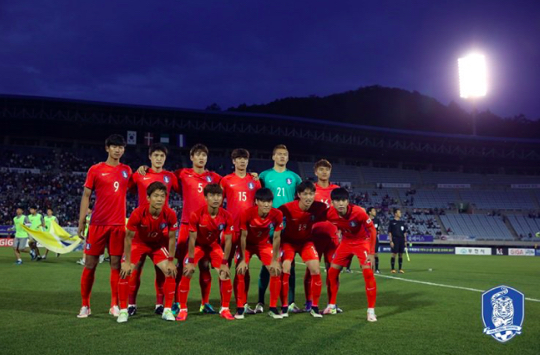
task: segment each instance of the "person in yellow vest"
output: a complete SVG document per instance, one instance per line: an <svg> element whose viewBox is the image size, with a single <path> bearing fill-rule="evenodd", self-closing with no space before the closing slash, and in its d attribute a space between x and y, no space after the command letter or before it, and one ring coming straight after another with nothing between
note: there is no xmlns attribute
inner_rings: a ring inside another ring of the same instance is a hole
<svg viewBox="0 0 540 355"><path fill-rule="evenodd" d="M59 222L56 216L53 215L53 210L50 208L47 209L47 214L44 218L44 231L49 232L51 229L51 222L53 221L57 223L58 224ZM42 260L46 259L47 255L48 255L49 251L47 248L45 254L42 258ZM57 258L61 255L57 253Z"/></svg>
<svg viewBox="0 0 540 355"><path fill-rule="evenodd" d="M27 217L30 224L29 229L36 231L42 231L45 226L44 220L42 215L37 212L37 206L33 205L29 208L30 213ZM39 250L37 246L37 242L29 235L29 243L31 250L31 254L34 260L40 261L42 258L40 254ZM32 251L35 253L32 255Z"/></svg>
<svg viewBox="0 0 540 355"><path fill-rule="evenodd" d="M13 247L16 258L16 264L20 266L23 262L20 253L23 252L30 253L28 246L27 248L28 240L28 235L26 231L22 228L28 221L27 216L24 215L22 208L17 208L16 215L13 219L14 226L12 230L15 230L15 235Z"/></svg>
<svg viewBox="0 0 540 355"><path fill-rule="evenodd" d="M86 238L88 235L88 230L90 223L92 213L92 209L90 208L88 208L85 220L86 220L86 226L84 232L85 241L83 251L86 245ZM84 251L81 259L77 261L77 263L83 266L85 265L85 256ZM100 258L99 262L102 263L103 261L103 254Z"/></svg>

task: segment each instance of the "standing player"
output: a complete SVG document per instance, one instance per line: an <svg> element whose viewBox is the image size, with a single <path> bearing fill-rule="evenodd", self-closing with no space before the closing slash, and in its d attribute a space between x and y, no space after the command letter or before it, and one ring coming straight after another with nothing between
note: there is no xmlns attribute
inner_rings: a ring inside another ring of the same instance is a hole
<svg viewBox="0 0 540 355"><path fill-rule="evenodd" d="M401 210L398 208L394 208L394 219L389 222L388 233L392 255L391 258L391 273L396 273L395 266L395 262L396 254L400 255L399 256L399 273L404 273L404 270L402 269L403 257L404 249L406 244L407 238L407 229L404 221L401 220Z"/></svg>
<svg viewBox="0 0 540 355"><path fill-rule="evenodd" d="M149 203L147 196L147 190L150 185L155 182L163 183L167 189L165 199L165 206L169 207L168 201L171 190L179 192L179 187L177 178L173 173L163 169L168 153L168 149L162 143L155 143L150 146L148 154L151 163L151 167L145 171L144 176L138 172L134 172L131 184L137 188L138 194L139 207L147 207ZM137 309L136 302L137 293L140 286L142 270L147 256L143 254L139 261L132 270L129 285L130 285L129 304L128 311L130 316L134 315ZM155 270L156 276L155 280L156 298L155 313L161 315L164 309L163 302L164 297L163 288L165 280L165 276L159 266L155 265Z"/></svg>
<svg viewBox="0 0 540 355"><path fill-rule="evenodd" d="M281 268L279 258L280 253L281 231L283 228L283 213L277 209L272 208L273 195L269 188L262 188L255 193L256 206L247 209L242 212L240 225L241 231L240 247L237 256L237 270L235 278L235 284L237 296L237 312L234 317L237 319L244 319L245 304L247 304L247 290L245 287L245 274L247 273L250 259L252 255L257 255L269 272L271 276L270 281L270 302L269 315L276 319L282 318L277 309L277 303L280 293L280 274ZM270 241L270 233L273 229L273 242Z"/></svg>
<svg viewBox="0 0 540 355"><path fill-rule="evenodd" d="M286 203L293 201L296 195L296 188L302 181L299 175L287 169L287 164L289 160L289 152L285 145L281 144L274 147L272 157L274 163L274 167L265 171L260 174L260 179L263 186L270 189L274 196L273 207L277 208ZM265 293L270 281L270 275L266 267L262 267L259 277L259 299L255 310L257 314L264 312L264 303ZM295 294L295 281L294 262L291 267L290 281L289 282L290 288L288 304L290 305L290 310L295 313L302 311L294 304Z"/></svg>
<svg viewBox="0 0 540 355"><path fill-rule="evenodd" d="M230 278L230 271L227 262L231 246L231 240L234 230L233 221L230 213L220 207L223 201L223 189L217 184L209 184L203 190L207 204L191 214L189 222L189 237L188 256L185 261L185 265L183 275L177 291L180 303L180 310L175 320L186 321L188 312L187 303L191 279L196 264L203 258L210 259L212 267L218 271L220 281L221 303L220 316L228 320L235 320L229 311L229 306L232 290L232 284ZM225 253L219 243L220 233L225 240Z"/></svg>
<svg viewBox="0 0 540 355"><path fill-rule="evenodd" d="M15 237L13 247L16 258L16 264L20 266L23 262L20 253L23 252L30 252L27 246L28 240L28 233L22 228L24 224L28 222L27 216L23 215L23 211L22 208L17 208L16 212L16 216L13 218L13 222L15 231Z"/></svg>
<svg viewBox="0 0 540 355"><path fill-rule="evenodd" d="M81 288L82 306L77 318L86 318L91 314L90 305L90 297L94 281L95 269L99 260L99 256L103 254L106 246L109 252L111 271L110 275L111 297L111 306L109 313L115 316L119 316L118 299L118 285L121 257L123 253L124 239L126 232L125 222L126 214L126 194L132 172L129 166L120 163L120 159L125 151L126 142L122 136L114 134L107 138L105 142L105 149L108 154L107 160L92 166L88 172L81 201L80 210L78 233L81 238L86 227L86 218L92 192L94 191L96 198L85 246L85 265L81 279Z"/></svg>
<svg viewBox="0 0 540 355"><path fill-rule="evenodd" d="M228 262L231 267L232 262L238 246L240 238L240 214L254 205L256 191L262 187L257 174L255 173L248 174L247 169L249 161L249 152L245 149L234 149L231 155L232 162L235 168L234 172L224 177L221 181L221 183L226 201L226 210L232 215L234 222L234 230L232 238L232 247ZM245 279L245 293L247 294L249 287L249 273L247 273ZM237 286L236 283L238 279L235 277L235 283L234 288L237 302L238 300ZM254 313L246 303L246 312L250 313ZM222 246L224 246L224 240L222 240Z"/></svg>
<svg viewBox="0 0 540 355"><path fill-rule="evenodd" d="M374 262L375 260L374 269L377 274L379 274L380 273L379 268L379 259L378 255L379 247L379 228L381 224L380 220L377 216L377 212L375 208L373 207L369 207L366 211L368 214L373 223L376 230L376 241L374 253Z"/></svg>
<svg viewBox="0 0 540 355"><path fill-rule="evenodd" d="M51 208L47 208L47 214L44 218L44 230L47 232L49 232L51 227L51 222L54 221L58 224L59 222L56 216L53 215L53 211ZM46 249L45 254L42 259L46 259L47 255L48 255L49 251L50 250ZM57 256L58 258L60 254L57 254Z"/></svg>
<svg viewBox="0 0 540 355"><path fill-rule="evenodd" d="M339 244L339 237L337 227L328 221L323 221L313 225L312 235L312 239L319 257L319 262L324 255L325 264L325 269L328 270L336 249ZM330 183L330 179L332 167L331 163L325 159L321 159L314 164L314 172L318 179L315 185L316 190L315 195L315 201L324 202L328 209L331 204L331 192L340 186ZM312 300L311 291L311 274L307 268L304 278L304 288L306 297L305 312L311 311ZM328 277L326 279L327 290L329 297L331 291L329 286ZM339 312L342 310L338 308Z"/></svg>
<svg viewBox="0 0 540 355"><path fill-rule="evenodd" d="M127 308L129 287L128 283L128 276L140 261L148 255L154 263L166 277L164 283L165 301L161 319L174 322L175 318L171 310L174 297L176 269L173 256L176 243L176 232L178 225L175 211L169 208L167 204L167 199L169 187L161 182L155 181L147 187L147 203L143 204L139 201L140 206L135 209L128 220L124 251L125 259L122 265L121 278L119 282L120 312L117 323L127 322L129 314ZM129 282L136 282L132 278Z"/></svg>
<svg viewBox="0 0 540 355"><path fill-rule="evenodd" d="M37 212L37 206L33 205L29 209L30 213L27 217L29 221L30 225L29 229L36 231L42 231L45 226L44 220L42 215ZM37 242L30 236L29 241L30 248L34 251L35 255L35 260L39 261L43 259L42 258L39 250L37 246Z"/></svg>
<svg viewBox="0 0 540 355"><path fill-rule="evenodd" d="M363 208L349 203L349 192L344 188L338 188L331 192L332 206L327 212L327 219L338 227L342 234L342 239L333 259L328 274L331 291L328 307L324 311L325 314L337 314L336 303L339 281L339 274L342 268L347 266L348 262L356 255L360 263L364 277L368 304L367 315L367 321L372 322L377 321L374 309L376 300L376 283L373 271L371 267L372 263L376 239L376 230L371 220Z"/></svg>
<svg viewBox="0 0 540 355"><path fill-rule="evenodd" d="M282 205L279 209L282 211L285 225L281 246L282 252L282 269L283 267L282 280L281 298L282 304L282 317L288 317L289 308L287 305L289 289L289 280L291 265L297 253L299 254L309 270L311 275L311 285L312 306L310 312L312 316L318 318L322 317L319 311L318 302L321 294L322 284L320 272L319 256L311 239L312 229L313 224L324 219L327 208L325 204L314 200L316 187L311 181L304 181L297 186L297 195L299 199Z"/></svg>
<svg viewBox="0 0 540 355"><path fill-rule="evenodd" d="M205 169L208 159L208 148L202 144L195 144L190 151L190 158L192 162L192 168L185 168L177 170L175 174L181 186L181 190L183 203L181 222L177 244L176 256L179 262L178 265L177 283L179 277L182 277L183 271L183 262L188 251L189 229L189 223L191 214L206 205L205 197L203 193L205 187L210 184L219 184L221 180L221 176L214 172L209 171ZM216 313L209 301L212 277L205 260L199 266L199 281L201 289L201 301L200 312L213 314Z"/></svg>

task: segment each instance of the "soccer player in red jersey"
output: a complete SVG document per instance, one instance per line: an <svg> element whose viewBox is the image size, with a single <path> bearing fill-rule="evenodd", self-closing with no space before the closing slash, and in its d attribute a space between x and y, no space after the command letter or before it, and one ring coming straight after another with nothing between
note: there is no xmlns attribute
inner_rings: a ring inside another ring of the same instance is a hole
<svg viewBox="0 0 540 355"><path fill-rule="evenodd" d="M221 207L223 200L223 189L217 184L209 184L203 190L207 205L200 208L191 214L189 222L189 237L188 256L185 260L183 275L179 284L177 292L180 303L180 310L175 320L185 321L188 313L187 302L191 279L196 264L203 258L209 258L212 266L218 271L220 281L221 305L220 316L228 320L235 320L229 311L229 306L232 290L232 284L230 278L230 271L227 262L228 255L230 251L232 234L234 230L234 223L231 214ZM221 234L225 241L225 253L220 245L219 239Z"/></svg>
<svg viewBox="0 0 540 355"><path fill-rule="evenodd" d="M231 265L237 250L240 238L240 219L241 213L255 204L255 192L262 187L257 173L247 173L247 169L249 161L249 152L245 149L234 149L231 155L232 162L235 167L235 171L222 179L221 184L226 202L226 210L231 213L234 221L234 232L232 238L232 247L228 262ZM250 279L248 271L245 276L245 292L248 293ZM236 284L238 278L235 277L234 286L236 301L238 301L237 285ZM247 304L245 305L246 311L250 314L254 314ZM224 246L224 240L222 240L222 246Z"/></svg>
<svg viewBox="0 0 540 355"><path fill-rule="evenodd" d="M276 319L282 318L277 308L277 303L280 293L280 279L281 267L279 257L281 234L283 227L283 215L281 211L272 207L274 195L269 188L261 188L255 194L256 206L247 209L241 214L240 225L241 231L240 248L237 253L237 270L235 278L235 286L237 289L237 312L234 317L237 319L244 319L245 304L247 304L247 292L245 288L245 274L247 273L250 259L252 255L257 255L269 272L271 276L270 281L270 302L269 315ZM273 229L273 242L270 241L270 233Z"/></svg>
<svg viewBox="0 0 540 355"><path fill-rule="evenodd" d="M206 205L203 190L208 184L216 184L220 182L221 176L214 172L209 171L205 169L208 158L209 149L203 144L195 144L190 151L190 158L192 162L192 168L183 168L175 171L175 175L179 183L183 202L182 214L175 255L178 261L177 283L179 283L183 273L183 262L188 250L189 228L189 219L192 213ZM201 289L201 303L200 312L207 313L216 313L209 301L212 277L208 266L208 262L204 260L199 265L199 281ZM172 309L175 313L179 310L178 295L176 295L175 302ZM147 167L142 167L137 171L144 172Z"/></svg>
<svg viewBox="0 0 540 355"><path fill-rule="evenodd" d="M374 259L373 255L375 250L376 236L376 230L372 221L363 208L349 203L349 192L344 188L339 188L332 191L331 195L332 201L332 205L327 213L327 219L338 227L342 235L342 239L333 259L328 273L328 277L332 291L329 300L328 306L325 310L325 314L336 314L336 302L339 283L339 274L342 268L346 266L355 254L358 258L361 266L364 278L368 304L367 319L370 322L376 322L377 320L374 309L376 301L376 283L372 267Z"/></svg>
<svg viewBox="0 0 540 355"><path fill-rule="evenodd" d="M326 270L328 270L334 254L339 244L339 237L337 227L328 221L325 221L314 224L312 232L312 238L319 257L319 262L324 257ZM330 179L332 167L331 163L325 159L321 159L314 164L314 172L318 179L315 185L316 189L315 196L315 201L324 202L328 208L331 204L331 191L340 186L330 183ZM311 275L308 268L306 270L304 280L304 287L306 298L305 311L310 312L312 303L311 288ZM327 276L326 281L328 296L331 292Z"/></svg>
<svg viewBox="0 0 540 355"><path fill-rule="evenodd" d="M133 173L131 187L137 187L139 206L148 206L147 189L149 185L155 182L161 182L167 187L165 204L168 208L168 201L171 190L179 192L179 186L177 178L173 173L163 169L168 153L167 147L160 143L153 143L149 149L149 158L151 162L151 167L145 171L144 175L138 172ZM134 316L137 310L136 301L137 295L140 285L141 275L147 255L143 255L133 269L131 273L129 285L130 285L128 312L130 316ZM156 300L155 313L161 315L163 312L163 301L164 299L163 288L165 280L165 276L159 267L155 266L156 279L155 277Z"/></svg>
<svg viewBox="0 0 540 355"><path fill-rule="evenodd" d="M283 214L285 226L281 245L282 255L282 286L281 290L282 312L282 317L288 317L288 305L289 279L291 264L294 259L296 254L300 254L303 261L309 270L311 275L311 284L312 306L310 313L315 318L323 317L318 308L318 302L321 294L322 284L320 272L319 256L311 239L312 235L312 226L317 222L324 220L327 208L325 204L314 200L316 187L311 181L304 181L297 186L297 195L299 199L285 204L279 207Z"/></svg>
<svg viewBox="0 0 540 355"><path fill-rule="evenodd" d="M82 305L78 318L86 318L91 314L90 305L90 295L94 281L95 269L101 256L107 246L111 260L111 267L110 282L112 295L110 314L117 316L119 312L118 305L118 284L121 258L124 246L126 209L126 194L132 173L130 166L120 163L120 159L124 153L126 144L124 138L119 135L111 135L105 142L105 149L109 155L106 161L92 166L88 172L81 201L78 234L83 239L86 226L86 216L92 192L95 192L96 199L88 232L84 253L86 254L85 263L81 279L81 287Z"/></svg>
<svg viewBox="0 0 540 355"><path fill-rule="evenodd" d="M164 309L162 313L162 319L173 322L175 318L171 309L174 297L176 285L175 281L176 269L173 256L176 244L176 233L178 226L176 212L168 207L167 202L168 191L171 188L156 180L147 187L147 202L135 209L128 220L124 251L125 259L122 263L119 285L120 311L118 323L128 322L128 295L129 291L128 278L132 271L146 256L150 257L155 265L165 275L164 290L165 296ZM130 278L129 282L136 282L134 278Z"/></svg>

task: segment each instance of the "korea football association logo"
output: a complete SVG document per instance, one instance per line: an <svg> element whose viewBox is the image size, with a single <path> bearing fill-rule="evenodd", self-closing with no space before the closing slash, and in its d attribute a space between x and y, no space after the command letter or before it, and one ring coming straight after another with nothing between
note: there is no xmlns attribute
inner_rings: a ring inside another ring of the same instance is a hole
<svg viewBox="0 0 540 355"><path fill-rule="evenodd" d="M353 228L357 226L357 222L355 221L351 221L350 224L351 227Z"/></svg>
<svg viewBox="0 0 540 355"><path fill-rule="evenodd" d="M159 229L163 229L162 230L166 228L167 224L165 223L161 223L159 227L161 228Z"/></svg>
<svg viewBox="0 0 540 355"><path fill-rule="evenodd" d="M522 326L524 318L524 294L510 287L502 285L494 288L482 294L482 317L485 328L483 332L491 336L496 340L503 343L509 341L516 335L521 334Z"/></svg>
<svg viewBox="0 0 540 355"><path fill-rule="evenodd" d="M249 182L248 184L248 188L249 190L253 190L255 186L254 186L253 182Z"/></svg>
<svg viewBox="0 0 540 355"><path fill-rule="evenodd" d="M171 179L167 176L164 176L164 182L167 184L169 184L170 180Z"/></svg>
<svg viewBox="0 0 540 355"><path fill-rule="evenodd" d="M208 183L211 183L212 181L212 177L210 176L206 176L206 179Z"/></svg>
<svg viewBox="0 0 540 355"><path fill-rule="evenodd" d="M225 224L220 224L218 227L220 231L223 231L225 228Z"/></svg>
<svg viewBox="0 0 540 355"><path fill-rule="evenodd" d="M123 178L126 179L128 178L128 175L126 171L124 170L123 169L122 174Z"/></svg>
<svg viewBox="0 0 540 355"><path fill-rule="evenodd" d="M287 178L286 181L287 184L290 185L292 184L292 179L291 178Z"/></svg>

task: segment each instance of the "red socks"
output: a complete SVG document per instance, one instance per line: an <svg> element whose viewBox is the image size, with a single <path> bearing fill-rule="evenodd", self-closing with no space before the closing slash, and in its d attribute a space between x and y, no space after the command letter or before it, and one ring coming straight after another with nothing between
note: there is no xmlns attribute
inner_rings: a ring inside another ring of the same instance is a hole
<svg viewBox="0 0 540 355"><path fill-rule="evenodd" d="M306 268L306 271L304 277L304 289L305 293L306 301L312 301L311 279L311 273L310 275L309 269Z"/></svg>
<svg viewBox="0 0 540 355"><path fill-rule="evenodd" d="M220 280L221 301L221 306L225 308L228 308L230 304L230 300L232 295L232 283L230 279L226 280Z"/></svg>
<svg viewBox="0 0 540 355"><path fill-rule="evenodd" d="M136 304L136 300L141 281L140 282L142 271L143 270L132 270L129 281L129 304Z"/></svg>
<svg viewBox="0 0 540 355"><path fill-rule="evenodd" d="M174 298L176 285L175 278L171 276L165 278L163 286L164 294L164 307L167 308L171 308L172 306L173 300Z"/></svg>
<svg viewBox="0 0 540 355"><path fill-rule="evenodd" d="M339 278L340 270L336 269L337 268L330 267L328 271L327 278L329 285L329 287L330 291L328 296L329 302L329 304L336 304L337 295L339 287Z"/></svg>
<svg viewBox="0 0 540 355"><path fill-rule="evenodd" d="M288 306L288 302L289 282L290 274L288 273L282 273L281 279L282 283L281 288L281 301L282 307L284 307Z"/></svg>
<svg viewBox="0 0 540 355"><path fill-rule="evenodd" d="M130 290L130 286L127 278L124 279L120 278L118 282L118 286L119 304L120 309L127 309L128 307L128 297Z"/></svg>
<svg viewBox="0 0 540 355"><path fill-rule="evenodd" d="M186 277L182 277L182 278L178 286L177 292L177 296L178 300L180 303L180 308L183 309L187 309L187 301L190 288L190 286L191 278Z"/></svg>
<svg viewBox="0 0 540 355"><path fill-rule="evenodd" d="M270 307L277 307L278 297L279 299L281 283L280 276L271 276L270 281Z"/></svg>
<svg viewBox="0 0 540 355"><path fill-rule="evenodd" d="M81 278L81 288L82 306L90 307L90 298L91 292L95 277L95 269L89 269L84 266Z"/></svg>
<svg viewBox="0 0 540 355"><path fill-rule="evenodd" d="M111 269L110 276L111 296L111 307L118 305L118 284L120 277L120 270L116 269Z"/></svg>
<svg viewBox="0 0 540 355"><path fill-rule="evenodd" d="M211 290L211 283L212 279L210 270L208 269L199 269L199 282L201 289L201 303L204 304L209 303L210 292Z"/></svg>
<svg viewBox="0 0 540 355"><path fill-rule="evenodd" d="M366 293L368 302L368 308L373 308L375 307L376 299L377 288L376 287L376 282L373 271L370 267L369 269L362 269L363 274L365 282Z"/></svg>
<svg viewBox="0 0 540 355"><path fill-rule="evenodd" d="M318 303L320 298L322 287L322 282L321 275L319 274L314 274L316 275L311 275L311 292L313 297L312 302L313 307L318 307Z"/></svg>
<svg viewBox="0 0 540 355"><path fill-rule="evenodd" d="M156 276L155 280L156 300L156 304L163 304L164 300L164 285L166 277L165 276L163 272L157 267L155 268Z"/></svg>
<svg viewBox="0 0 540 355"><path fill-rule="evenodd" d="M246 302L247 297L245 291L245 275L237 274L236 273L234 281L236 300L237 307L243 307Z"/></svg>

